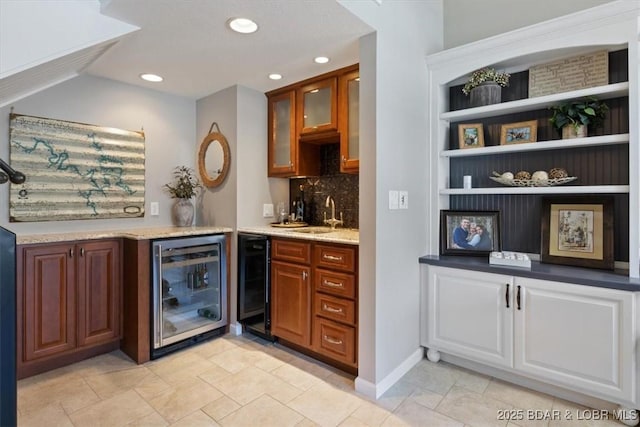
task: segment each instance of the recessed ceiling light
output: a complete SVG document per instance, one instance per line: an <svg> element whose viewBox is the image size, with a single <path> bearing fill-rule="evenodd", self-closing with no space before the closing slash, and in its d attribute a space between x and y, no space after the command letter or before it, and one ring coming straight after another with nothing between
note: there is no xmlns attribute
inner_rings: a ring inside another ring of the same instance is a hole
<svg viewBox="0 0 640 427"><path fill-rule="evenodd" d="M329 62L329 57L319 56L315 58L314 57L314 61L319 64L323 64Z"/></svg>
<svg viewBox="0 0 640 427"><path fill-rule="evenodd" d="M282 75L276 73L272 73L271 75L270 73L268 77L273 80L278 80L282 79Z"/></svg>
<svg viewBox="0 0 640 427"><path fill-rule="evenodd" d="M234 31L245 34L256 32L258 28L258 26L255 22L250 19L246 18L233 18L228 21L228 26Z"/></svg>
<svg viewBox="0 0 640 427"><path fill-rule="evenodd" d="M146 81L153 82L162 82L163 80L164 79L160 76L155 74L147 73L142 73L144 74L140 74L140 78Z"/></svg>

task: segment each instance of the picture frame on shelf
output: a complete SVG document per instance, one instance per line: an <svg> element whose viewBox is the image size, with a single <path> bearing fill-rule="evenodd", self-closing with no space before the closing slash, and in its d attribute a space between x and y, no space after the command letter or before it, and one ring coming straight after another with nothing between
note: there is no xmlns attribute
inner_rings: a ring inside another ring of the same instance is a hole
<svg viewBox="0 0 640 427"><path fill-rule="evenodd" d="M613 198L609 196L578 196L574 197L559 196L542 198L541 228L542 232L541 249L541 262L574 266L612 270L614 267Z"/></svg>
<svg viewBox="0 0 640 427"><path fill-rule="evenodd" d="M536 142L537 140L537 120L533 120L529 121L520 122L501 125L501 130L500 145L510 145L514 144Z"/></svg>
<svg viewBox="0 0 640 427"><path fill-rule="evenodd" d="M476 123L472 124L458 124L459 140L459 148L462 149L471 148L484 147L484 140L483 125L480 123Z"/></svg>
<svg viewBox="0 0 640 427"><path fill-rule="evenodd" d="M440 210L440 255L458 255L481 256L488 255L491 251L501 251L501 236L499 211L472 211Z"/></svg>

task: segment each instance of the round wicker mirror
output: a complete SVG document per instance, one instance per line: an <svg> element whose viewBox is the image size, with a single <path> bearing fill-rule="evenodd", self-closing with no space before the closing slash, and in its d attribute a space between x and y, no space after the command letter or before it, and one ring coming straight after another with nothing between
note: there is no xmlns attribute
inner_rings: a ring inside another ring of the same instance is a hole
<svg viewBox="0 0 640 427"><path fill-rule="evenodd" d="M198 160L199 172L204 186L211 188L221 185L225 179L230 167L230 151L228 143L224 135L220 133L217 124L213 123L209 133L203 140L199 149ZM215 125L217 132L212 132Z"/></svg>

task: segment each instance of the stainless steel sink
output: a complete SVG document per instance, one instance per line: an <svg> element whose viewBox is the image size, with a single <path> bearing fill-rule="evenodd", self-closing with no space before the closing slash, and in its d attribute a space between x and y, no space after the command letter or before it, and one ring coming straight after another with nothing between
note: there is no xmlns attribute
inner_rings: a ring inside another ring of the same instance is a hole
<svg viewBox="0 0 640 427"><path fill-rule="evenodd" d="M319 227L310 227L306 228L302 228L290 230L293 232L299 233L314 234L323 234L333 232L337 230L332 230L331 228Z"/></svg>

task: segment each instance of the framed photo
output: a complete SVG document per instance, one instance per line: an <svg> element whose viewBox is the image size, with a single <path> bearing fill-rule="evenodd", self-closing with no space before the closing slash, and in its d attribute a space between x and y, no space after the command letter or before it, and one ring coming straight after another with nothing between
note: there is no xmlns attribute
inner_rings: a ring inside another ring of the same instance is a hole
<svg viewBox="0 0 640 427"><path fill-rule="evenodd" d="M503 124L501 127L501 134L500 145L506 145L522 143L537 142L537 120L528 121L508 124Z"/></svg>
<svg viewBox="0 0 640 427"><path fill-rule="evenodd" d="M480 122L480 124L458 124L459 136L459 148L463 149L466 148L475 148L484 146L483 126Z"/></svg>
<svg viewBox="0 0 640 427"><path fill-rule="evenodd" d="M487 255L492 251L500 251L501 239L498 211L464 211L442 210L440 214L440 255Z"/></svg>
<svg viewBox="0 0 640 427"><path fill-rule="evenodd" d="M542 221L541 262L593 268L608 269L614 269L613 238L613 198L604 196L596 197L564 197L542 198Z"/></svg>

